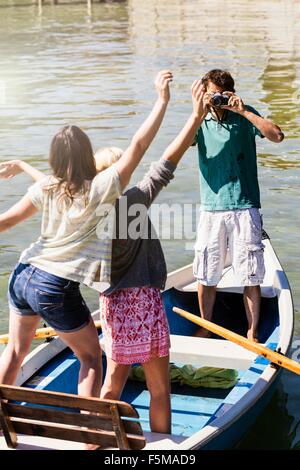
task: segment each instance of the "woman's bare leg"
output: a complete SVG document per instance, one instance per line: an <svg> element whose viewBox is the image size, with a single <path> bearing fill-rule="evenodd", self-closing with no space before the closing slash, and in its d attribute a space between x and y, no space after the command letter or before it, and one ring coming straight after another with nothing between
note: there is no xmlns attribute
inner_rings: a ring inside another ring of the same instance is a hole
<svg viewBox="0 0 300 470"><path fill-rule="evenodd" d="M101 388L102 378L102 361L101 350L97 330L92 319L91 318L89 324L78 331L67 333L58 332L59 337L69 346L80 361L80 369L78 383L78 394L83 396L92 397L99 397Z"/></svg>
<svg viewBox="0 0 300 470"><path fill-rule="evenodd" d="M119 400L128 377L130 370L131 366L127 365L119 364L107 357L107 369L103 386L102 387L100 397L104 399L108 399Z"/></svg>
<svg viewBox="0 0 300 470"><path fill-rule="evenodd" d="M81 329L75 332L66 333L58 332L61 339L69 346L80 361L80 369L78 381L78 394L82 396L91 397L99 397L102 383L102 354L97 330L92 319L91 318L89 324ZM90 450L97 450L100 446L92 444L85 444L83 449Z"/></svg>
<svg viewBox="0 0 300 470"><path fill-rule="evenodd" d="M102 372L101 351L96 328L91 320L87 326L75 332L69 333L57 332L61 338L73 351L80 361L81 365L79 377L78 393L84 396L95 396L99 397L101 388ZM9 337L9 342L2 355L0 361L0 383L13 384L15 381L25 356L29 353L31 343L40 321L40 316L36 315L28 316L21 316L12 312L10 316Z"/></svg>
<svg viewBox="0 0 300 470"><path fill-rule="evenodd" d="M41 319L39 315L23 316L19 315L13 312L10 313L9 332L9 341L0 359L0 383L11 385L13 385L15 382L23 361L30 349L30 346L35 333L35 331L38 326Z"/></svg>
<svg viewBox="0 0 300 470"><path fill-rule="evenodd" d="M155 358L146 363L142 364L145 373L147 385L150 395L150 426L152 432L167 433L171 433L171 414L170 391L169 364L169 356L164 357Z"/></svg>

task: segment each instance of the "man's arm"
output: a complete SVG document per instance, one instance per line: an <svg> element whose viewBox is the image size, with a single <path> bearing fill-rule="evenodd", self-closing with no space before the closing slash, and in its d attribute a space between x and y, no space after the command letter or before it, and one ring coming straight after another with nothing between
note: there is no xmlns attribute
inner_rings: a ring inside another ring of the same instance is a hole
<svg viewBox="0 0 300 470"><path fill-rule="evenodd" d="M37 208L33 205L28 195L25 195L22 199L4 213L0 215L0 232L2 232L9 229L33 215L37 212Z"/></svg>
<svg viewBox="0 0 300 470"><path fill-rule="evenodd" d="M169 93L169 83L172 79L172 73L169 71L161 71L157 76L155 84L159 96L150 114L133 137L129 146L124 152L122 156L116 164L119 175L122 188L126 187L130 180L131 175L139 163L158 131L164 117L170 96Z"/></svg>
<svg viewBox="0 0 300 470"><path fill-rule="evenodd" d="M22 172L26 172L30 176L31 176L34 181L38 181L45 176L42 172L36 169L29 164L21 160L11 160L6 162L0 163L0 178L9 179L13 177Z"/></svg>
<svg viewBox="0 0 300 470"><path fill-rule="evenodd" d="M241 115L250 121L261 133L264 136L269 140L276 143L280 143L284 139L284 135L279 126L278 126L271 121L255 114L251 111L246 109Z"/></svg>
<svg viewBox="0 0 300 470"><path fill-rule="evenodd" d="M228 106L222 106L223 109L227 109L233 112L237 113L241 115L250 121L261 133L264 136L269 140L276 143L280 143L284 139L284 135L279 126L278 126L271 121L260 116L259 116L248 109L247 108L240 97L231 92L223 92L230 96L228 103Z"/></svg>

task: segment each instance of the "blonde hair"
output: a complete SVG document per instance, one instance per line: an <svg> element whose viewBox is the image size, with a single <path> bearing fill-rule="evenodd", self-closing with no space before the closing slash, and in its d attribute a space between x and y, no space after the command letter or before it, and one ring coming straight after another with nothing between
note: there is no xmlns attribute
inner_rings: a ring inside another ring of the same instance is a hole
<svg viewBox="0 0 300 470"><path fill-rule="evenodd" d="M99 172L104 170L108 168L113 164L117 162L122 155L123 154L123 150L117 147L104 147L106 148L101 148L97 150L94 156L96 164L97 171Z"/></svg>

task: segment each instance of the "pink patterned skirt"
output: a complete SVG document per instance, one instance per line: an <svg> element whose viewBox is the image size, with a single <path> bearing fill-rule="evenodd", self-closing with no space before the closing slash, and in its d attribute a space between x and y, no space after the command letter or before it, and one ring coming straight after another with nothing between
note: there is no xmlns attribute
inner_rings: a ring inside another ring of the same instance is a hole
<svg viewBox="0 0 300 470"><path fill-rule="evenodd" d="M129 288L119 290L108 296L100 294L100 315L104 337L106 355L119 364L125 364L144 363L156 357L161 357L168 356L170 345L170 336L168 323L162 302L161 294L159 288L147 287L141 287L139 288Z"/></svg>

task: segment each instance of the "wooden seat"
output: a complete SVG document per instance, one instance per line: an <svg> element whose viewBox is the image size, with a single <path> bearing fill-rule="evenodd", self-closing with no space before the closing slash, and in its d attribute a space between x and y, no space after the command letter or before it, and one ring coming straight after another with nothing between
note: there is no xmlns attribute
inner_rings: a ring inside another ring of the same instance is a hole
<svg viewBox="0 0 300 470"><path fill-rule="evenodd" d="M257 355L236 344L226 340L206 338L191 337L178 335L170 335L171 343L170 358L171 362L186 364L191 364L195 366L202 367L206 366L211 367L235 369L242 370L246 370L251 366L252 362L256 359Z"/></svg>
<svg viewBox="0 0 300 470"><path fill-rule="evenodd" d="M223 340L207 338L202 338L171 334L170 337L171 342L170 357L171 362L183 364L190 364L198 367L202 367L206 366L210 367L225 368L243 370L247 370L256 358L256 354L238 345L227 340ZM105 353L105 343L102 336L100 339L101 350Z"/></svg>
<svg viewBox="0 0 300 470"><path fill-rule="evenodd" d="M129 404L121 401L105 400L94 398L87 398L70 394L37 390L21 387L0 385L0 423L8 447L14 448L18 445L17 434L33 435L97 445L104 448L113 447L124 450L131 449L142 449L146 443L141 426L138 420L139 416L136 410ZM19 402L26 402L25 406Z"/></svg>

